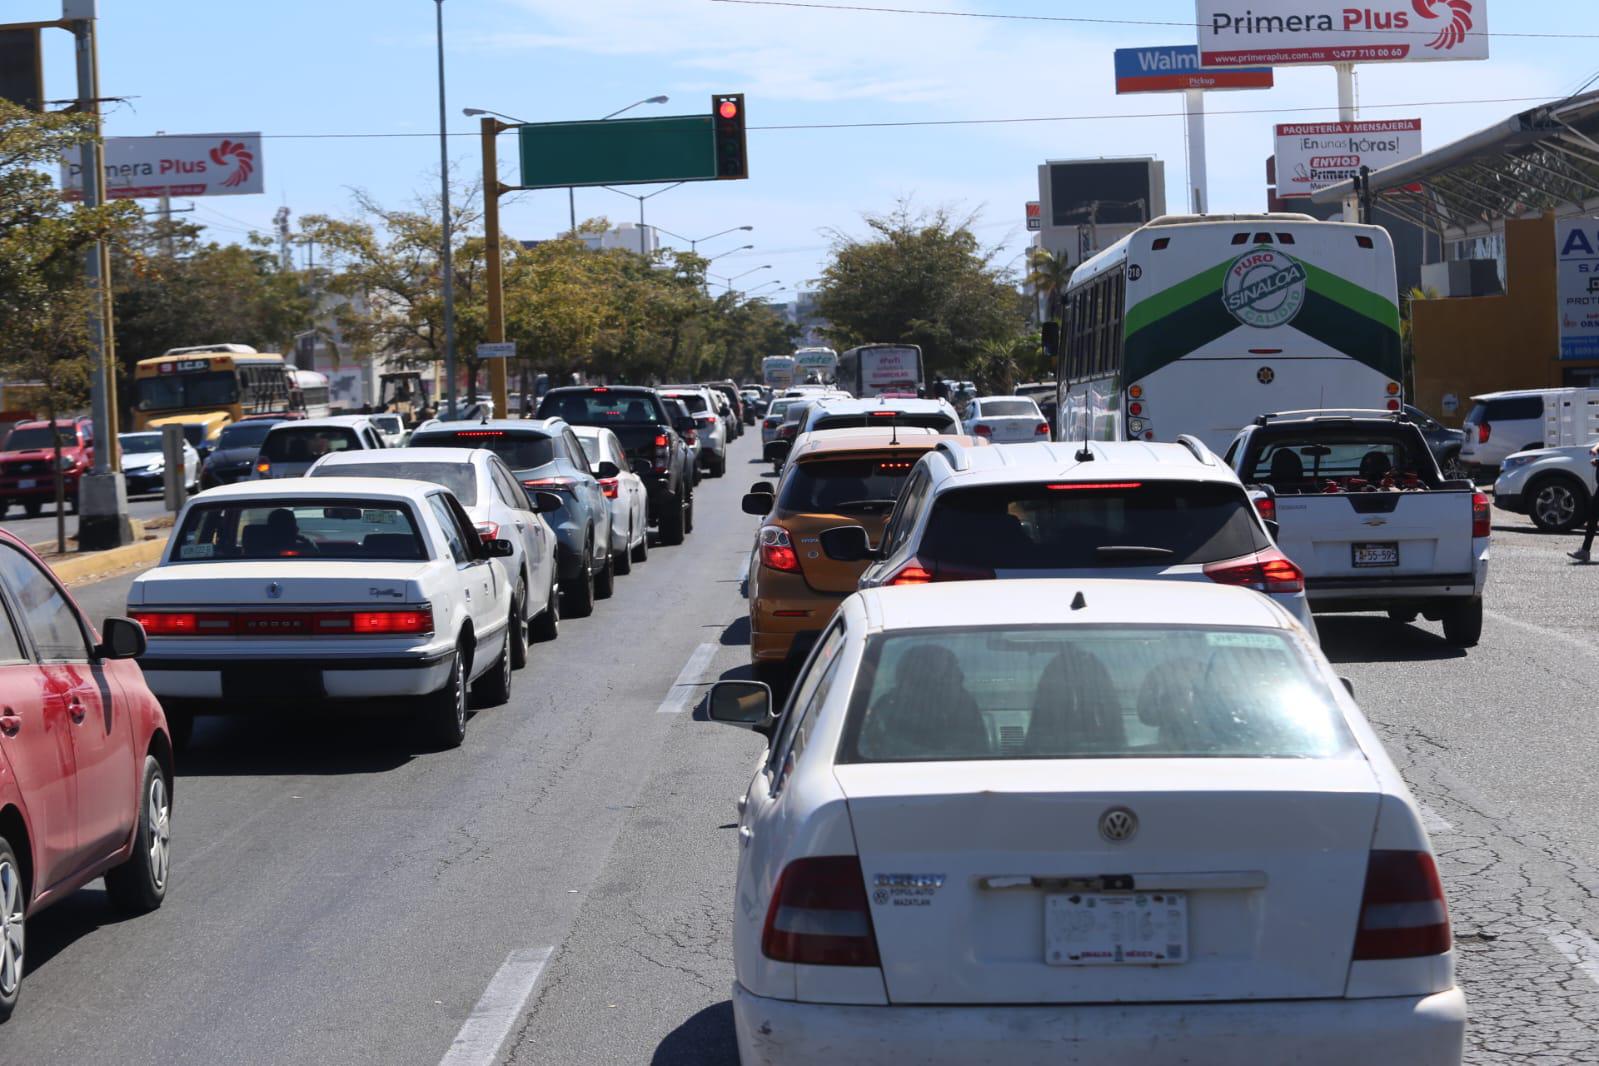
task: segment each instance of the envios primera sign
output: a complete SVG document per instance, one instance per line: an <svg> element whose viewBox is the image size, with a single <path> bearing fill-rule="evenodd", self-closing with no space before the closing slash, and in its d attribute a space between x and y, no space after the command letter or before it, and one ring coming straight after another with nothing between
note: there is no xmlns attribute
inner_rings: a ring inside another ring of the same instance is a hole
<svg viewBox="0 0 1599 1066"><path fill-rule="evenodd" d="M1199 50L1204 67L1356 63L1390 61L1482 60L1489 57L1487 0L1371 0L1365 4L1323 0L1196 0Z"/></svg>

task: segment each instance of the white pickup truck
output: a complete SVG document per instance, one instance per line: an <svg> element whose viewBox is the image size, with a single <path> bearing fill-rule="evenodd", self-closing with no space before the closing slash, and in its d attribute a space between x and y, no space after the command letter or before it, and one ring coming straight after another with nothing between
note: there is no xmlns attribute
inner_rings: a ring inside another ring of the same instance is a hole
<svg viewBox="0 0 1599 1066"><path fill-rule="evenodd" d="M1419 429L1404 416L1377 411L1310 411L1263 416L1236 436L1225 458L1245 484L1251 486L1264 519L1276 523L1278 545L1304 571L1309 602L1315 612L1385 611L1396 621L1409 622L1420 616L1442 622L1446 639L1456 646L1473 646L1480 638L1491 529L1490 501L1468 481L1445 481Z"/></svg>

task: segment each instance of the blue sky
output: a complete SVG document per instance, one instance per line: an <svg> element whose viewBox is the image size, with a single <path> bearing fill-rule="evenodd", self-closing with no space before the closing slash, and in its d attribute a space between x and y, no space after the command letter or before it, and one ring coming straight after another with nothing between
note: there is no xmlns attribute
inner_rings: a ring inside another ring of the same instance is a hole
<svg viewBox="0 0 1599 1066"><path fill-rule="evenodd" d="M1170 205L1183 202L1184 128L1179 112L1178 96L1114 96L1110 57L1114 48L1181 42L1185 31L1172 27L1037 23L790 9L690 0L445 0L447 63L452 160L467 176L480 169L475 120L460 115L462 106L493 108L533 121L595 118L644 96L670 94L671 103L637 113L704 113L714 91L744 91L751 125L1105 115L1113 120L885 129L750 131L751 181L689 184L650 200L648 221L692 238L746 223L757 229L701 248L710 253L751 241L757 249L721 257L713 269L724 276L771 263L743 285L774 278L790 289L816 276L825 260L829 229L859 232L861 212L889 209L899 197L981 211L978 234L1010 261L1026 247L1022 205L1036 196L1036 165L1044 159L1153 154L1167 160ZM396 204L437 183L438 144L431 136L306 139L305 134L428 134L437 124L432 0L101 0L102 92L131 98L107 118L110 135L260 130L265 134L266 195L207 198L193 216L222 240L240 239L285 204L296 214L349 211L351 187ZM1502 38L1487 63L1369 64L1359 70L1363 118L1422 117L1427 148L1436 147L1530 105L1455 101L1561 95L1599 69L1594 40ZM1274 91L1211 95L1208 134L1213 208L1260 209L1272 122L1334 118L1334 74L1315 67L1280 69ZM909 6L950 10L1190 21L1194 6L1182 0L1139 0L1116 5L1070 0L922 0ZM1599 11L1573 0L1487 0L1493 31L1599 33ZM550 235L567 225L565 193L519 193L502 210L507 233L523 239ZM636 220L637 203L601 188L578 191L579 216ZM73 95L70 38L47 34L48 95ZM0 21L55 17L58 0L0 0ZM501 141L502 178L514 184L509 136ZM1220 115L1232 109L1269 109L1275 113Z"/></svg>

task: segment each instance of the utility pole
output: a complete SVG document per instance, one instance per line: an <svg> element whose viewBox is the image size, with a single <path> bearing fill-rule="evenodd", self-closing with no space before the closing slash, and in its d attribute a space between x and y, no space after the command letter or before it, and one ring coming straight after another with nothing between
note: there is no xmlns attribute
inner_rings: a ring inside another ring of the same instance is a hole
<svg viewBox="0 0 1599 1066"><path fill-rule="evenodd" d="M495 343L505 341L505 328L503 304L503 262L499 210L499 198L506 190L498 178L496 138L501 131L510 127L485 114L481 119L485 244L487 304L486 334L488 342ZM509 417L506 358L487 359L490 375L490 394L497 417Z"/></svg>
<svg viewBox="0 0 1599 1066"><path fill-rule="evenodd" d="M436 0L438 65L439 133L441 167L442 279L446 377L446 409L450 417L458 417L454 301L453 257L449 175L449 164L446 125L446 92L442 10L444 0Z"/></svg>

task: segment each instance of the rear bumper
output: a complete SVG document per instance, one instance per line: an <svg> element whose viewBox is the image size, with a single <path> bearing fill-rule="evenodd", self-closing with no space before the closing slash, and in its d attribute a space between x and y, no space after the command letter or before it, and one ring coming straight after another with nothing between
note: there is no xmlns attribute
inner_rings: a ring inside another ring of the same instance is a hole
<svg viewBox="0 0 1599 1066"><path fill-rule="evenodd" d="M755 577L749 586L752 662L782 663L806 651L847 595L820 593L812 590L799 575L778 572L757 566Z"/></svg>
<svg viewBox="0 0 1599 1066"><path fill-rule="evenodd" d="M1479 559L1475 574L1397 576L1386 578L1365 577L1315 578L1307 579L1307 594L1311 607L1317 611L1356 611L1381 610L1394 605L1421 605L1428 602L1470 599L1482 596L1487 577L1487 558Z"/></svg>
<svg viewBox="0 0 1599 1066"><path fill-rule="evenodd" d="M742 1066L865 1066L897 1061L930 1066L1002 1063L1006 1066L1061 1066L1071 1063L1117 1066L1233 1066L1243 1063L1293 1063L1297 1066L1345 1066L1356 1062L1403 1063L1407 1066L1460 1066L1467 1008L1459 989L1424 997L1349 1000L1236 1003L1016 1007L893 1007L804 1004L756 997L735 982L732 999Z"/></svg>
<svg viewBox="0 0 1599 1066"><path fill-rule="evenodd" d="M157 654L138 660L149 688L160 700L215 701L221 710L237 703L241 709L254 704L298 704L318 700L358 700L420 696L440 690L449 679L455 648L447 645L441 649L400 654L318 658L298 657L281 659L285 680L282 690L261 687L254 698L240 700L225 691L224 669L239 663L255 668L272 665L273 659L256 657L223 661L215 657L195 658ZM305 692L306 679L320 680L321 692Z"/></svg>
<svg viewBox="0 0 1599 1066"><path fill-rule="evenodd" d="M1494 506L1499 509L1516 514L1526 514L1528 509L1523 496L1519 493L1500 493L1496 492L1494 498Z"/></svg>

